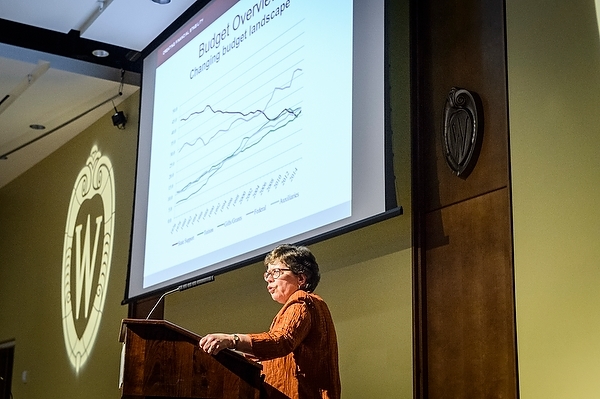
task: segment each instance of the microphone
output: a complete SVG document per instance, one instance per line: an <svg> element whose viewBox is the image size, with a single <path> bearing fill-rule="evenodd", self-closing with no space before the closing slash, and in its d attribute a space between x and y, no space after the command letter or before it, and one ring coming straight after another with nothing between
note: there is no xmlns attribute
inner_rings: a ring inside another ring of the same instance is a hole
<svg viewBox="0 0 600 399"><path fill-rule="evenodd" d="M214 281L214 276L209 276L204 278L203 278L183 284L177 287L177 291L182 291L210 282Z"/></svg>
<svg viewBox="0 0 600 399"><path fill-rule="evenodd" d="M156 308L160 303L164 297L171 294L175 292L182 291L204 284L210 282L214 281L214 276L210 276L203 278L183 284L167 292L163 293L149 313L145 319L148 320Z"/></svg>

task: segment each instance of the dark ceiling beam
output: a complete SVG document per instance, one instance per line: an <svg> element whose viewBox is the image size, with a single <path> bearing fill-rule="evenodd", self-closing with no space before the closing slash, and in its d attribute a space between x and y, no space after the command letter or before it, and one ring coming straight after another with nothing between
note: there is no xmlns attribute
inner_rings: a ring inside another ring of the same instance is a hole
<svg viewBox="0 0 600 399"><path fill-rule="evenodd" d="M72 30L67 34L24 24L0 18L0 42L11 45L79 60L132 72L141 73L141 67L140 52L117 46L82 38L77 30ZM93 50L103 49L110 54L106 57L97 57L92 54Z"/></svg>

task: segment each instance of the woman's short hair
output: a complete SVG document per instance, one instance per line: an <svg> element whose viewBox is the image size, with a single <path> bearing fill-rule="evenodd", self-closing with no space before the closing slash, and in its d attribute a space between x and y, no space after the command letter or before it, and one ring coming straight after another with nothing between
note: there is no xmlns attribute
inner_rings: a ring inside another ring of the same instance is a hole
<svg viewBox="0 0 600 399"><path fill-rule="evenodd" d="M278 260L288 266L295 275L302 274L306 277L306 283L300 288L308 292L313 292L316 288L320 280L320 273L318 264L315 257L307 247L303 246L298 246L287 244L283 244L278 246L266 255L264 263L267 267Z"/></svg>

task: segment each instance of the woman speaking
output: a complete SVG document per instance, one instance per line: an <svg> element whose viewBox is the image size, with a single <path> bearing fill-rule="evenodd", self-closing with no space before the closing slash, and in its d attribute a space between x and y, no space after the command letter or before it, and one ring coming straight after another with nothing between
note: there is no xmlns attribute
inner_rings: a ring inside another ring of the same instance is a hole
<svg viewBox="0 0 600 399"><path fill-rule="evenodd" d="M317 399L340 399L341 387L339 373L337 340L333 321L326 303L317 295L313 293L320 280L319 267L313 254L305 247L284 244L275 248L266 257L264 262L266 267L264 278L267 283L267 289L273 299L283 305L273 320L269 331L255 334L209 334L200 339L200 347L209 354L215 354L224 349L232 349L249 354L261 362L265 379L264 387L268 398Z"/></svg>

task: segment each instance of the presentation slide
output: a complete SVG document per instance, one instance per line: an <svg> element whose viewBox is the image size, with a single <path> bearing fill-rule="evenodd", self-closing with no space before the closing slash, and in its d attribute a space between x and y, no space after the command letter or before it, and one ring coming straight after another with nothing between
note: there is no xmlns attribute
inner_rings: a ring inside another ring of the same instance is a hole
<svg viewBox="0 0 600 399"><path fill-rule="evenodd" d="M205 268L237 255L349 217L352 211L353 1L228 1L212 2L162 45L147 62L155 63L151 77L144 68L144 80L154 81L152 132L150 148L147 215L145 229L143 288Z"/></svg>

